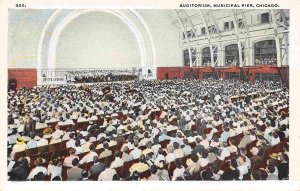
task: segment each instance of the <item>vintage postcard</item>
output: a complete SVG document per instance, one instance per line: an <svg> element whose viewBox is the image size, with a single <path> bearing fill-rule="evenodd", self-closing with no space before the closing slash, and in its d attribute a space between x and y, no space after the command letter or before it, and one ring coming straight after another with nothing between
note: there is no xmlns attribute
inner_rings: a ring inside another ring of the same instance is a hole
<svg viewBox="0 0 300 191"><path fill-rule="evenodd" d="M4 1L1 5L1 26L3 30L1 48L1 86L3 90L1 107L3 154L1 160L3 164L1 190L33 189L40 190L82 189L95 186L107 190L127 189L140 190L299 190L299 141L297 87L299 64L298 10L300 2L293 0L286 2L191 1L183 2L92 1L86 2L66 1L62 2ZM44 183L50 187L41 187Z"/></svg>

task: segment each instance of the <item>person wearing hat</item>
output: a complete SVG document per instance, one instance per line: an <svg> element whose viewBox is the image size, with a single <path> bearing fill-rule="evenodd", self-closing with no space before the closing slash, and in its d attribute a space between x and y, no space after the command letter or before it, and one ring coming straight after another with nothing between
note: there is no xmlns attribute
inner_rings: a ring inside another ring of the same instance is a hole
<svg viewBox="0 0 300 191"><path fill-rule="evenodd" d="M134 163L130 168L129 171L131 174L135 171L139 172L140 173L144 172L150 169L149 168L149 167L146 162L146 158L145 155L142 154L139 158L139 162L138 163Z"/></svg>
<svg viewBox="0 0 300 191"><path fill-rule="evenodd" d="M19 152L24 151L28 148L23 137L19 137L16 139L16 143L12 148L11 157L14 158L15 153Z"/></svg>
<svg viewBox="0 0 300 191"><path fill-rule="evenodd" d="M43 137L47 139L50 138L51 138L53 130L51 129L53 128L48 127L44 129L43 132Z"/></svg>
<svg viewBox="0 0 300 191"><path fill-rule="evenodd" d="M111 156L112 155L112 151L110 150L109 149L109 144L106 142L104 142L103 145L104 151L103 151L99 154L99 158L104 158L108 156Z"/></svg>

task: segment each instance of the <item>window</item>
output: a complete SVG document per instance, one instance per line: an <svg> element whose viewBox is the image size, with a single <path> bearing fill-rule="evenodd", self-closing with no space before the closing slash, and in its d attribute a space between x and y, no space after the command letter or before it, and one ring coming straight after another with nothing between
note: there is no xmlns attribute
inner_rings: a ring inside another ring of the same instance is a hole
<svg viewBox="0 0 300 191"><path fill-rule="evenodd" d="M215 25L212 25L211 28L211 33L216 33L216 30Z"/></svg>
<svg viewBox="0 0 300 191"><path fill-rule="evenodd" d="M190 31L187 31L187 35L189 39L190 37L191 39L192 33L191 29Z"/></svg>
<svg viewBox="0 0 300 191"><path fill-rule="evenodd" d="M211 60L211 56L210 47L206 47L202 49L202 66L212 66ZM217 48L214 47L214 63L217 59Z"/></svg>
<svg viewBox="0 0 300 191"><path fill-rule="evenodd" d="M207 48L203 48L202 51L202 66L211 66L211 62L210 49L209 47L205 47Z"/></svg>
<svg viewBox="0 0 300 191"><path fill-rule="evenodd" d="M260 81L271 81L280 82L281 80L280 75L276 73L266 74L262 73L258 73L256 74L255 75L255 80Z"/></svg>
<svg viewBox="0 0 300 191"><path fill-rule="evenodd" d="M184 50L183 54L184 60L184 66L190 66L189 53L188 49ZM196 50L191 48L192 58L192 63L194 63L196 59Z"/></svg>
<svg viewBox="0 0 300 191"><path fill-rule="evenodd" d="M195 38L195 34L192 30L188 30L190 31L187 31L187 34L188 38Z"/></svg>
<svg viewBox="0 0 300 191"><path fill-rule="evenodd" d="M240 73L225 73L225 79L234 80L240 79L241 78Z"/></svg>
<svg viewBox="0 0 300 191"><path fill-rule="evenodd" d="M212 31L212 27L210 26L208 26L208 31L211 35Z"/></svg>
<svg viewBox="0 0 300 191"><path fill-rule="evenodd" d="M234 27L234 22L233 21L229 22L231 23L231 29L234 29L235 25Z"/></svg>
<svg viewBox="0 0 300 191"><path fill-rule="evenodd" d="M254 47L255 61L255 65L277 65L277 58L276 45L275 40L264 40L266 41L262 41L255 43Z"/></svg>
<svg viewBox="0 0 300 191"><path fill-rule="evenodd" d="M236 44L232 44L225 47L225 66L239 66L239 58L238 45Z"/></svg>
<svg viewBox="0 0 300 191"><path fill-rule="evenodd" d="M270 21L270 16L268 12L266 13L261 14L261 22L262 24L267 23L271 22Z"/></svg>
<svg viewBox="0 0 300 191"><path fill-rule="evenodd" d="M188 50L184 50L184 66L189 66L190 65L189 60L189 51Z"/></svg>
<svg viewBox="0 0 300 191"><path fill-rule="evenodd" d="M229 27L229 22L225 22L224 25L224 29L225 31L230 30Z"/></svg>
<svg viewBox="0 0 300 191"><path fill-rule="evenodd" d="M238 26L240 29L245 27L243 20L244 19L238 19Z"/></svg>
<svg viewBox="0 0 300 191"><path fill-rule="evenodd" d="M206 35L206 31L205 27L202 27L201 29L201 33L202 35Z"/></svg>

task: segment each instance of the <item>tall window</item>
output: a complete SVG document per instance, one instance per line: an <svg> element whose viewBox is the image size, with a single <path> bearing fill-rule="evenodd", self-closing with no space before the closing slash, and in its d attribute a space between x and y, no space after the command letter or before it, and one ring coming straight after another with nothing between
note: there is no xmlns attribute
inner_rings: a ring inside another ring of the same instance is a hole
<svg viewBox="0 0 300 191"><path fill-rule="evenodd" d="M211 33L216 33L216 30L215 25L211 25L211 29L210 33L213 34Z"/></svg>
<svg viewBox="0 0 300 191"><path fill-rule="evenodd" d="M187 31L187 34L188 38L195 38L195 34L192 30L188 30L190 31Z"/></svg>
<svg viewBox="0 0 300 191"><path fill-rule="evenodd" d="M266 13L261 14L261 21L262 25L264 23L269 23L270 21L270 16L268 12Z"/></svg>
<svg viewBox="0 0 300 191"><path fill-rule="evenodd" d="M225 22L224 25L224 29L225 31L230 30L229 26L229 22Z"/></svg>
<svg viewBox="0 0 300 191"><path fill-rule="evenodd" d="M232 44L225 47L225 66L239 66L239 58L238 45L236 44Z"/></svg>
<svg viewBox="0 0 300 191"><path fill-rule="evenodd" d="M243 19L238 19L238 27L240 28L244 28L245 27Z"/></svg>
<svg viewBox="0 0 300 191"><path fill-rule="evenodd" d="M231 29L234 29L235 25L234 27L234 22L232 21L230 22L231 26Z"/></svg>
<svg viewBox="0 0 300 191"><path fill-rule="evenodd" d="M190 66L189 53L188 49L184 50L183 54L184 60L184 66ZM196 50L192 48L191 47L192 59L192 63L194 63L196 59Z"/></svg>
<svg viewBox="0 0 300 191"><path fill-rule="evenodd" d="M201 29L201 33L202 35L206 35L206 31L205 27L202 27Z"/></svg>
<svg viewBox="0 0 300 191"><path fill-rule="evenodd" d="M202 49L202 66L212 66L211 59L211 55L210 48L208 47L206 47ZM214 63L217 59L217 48L214 48L215 52L213 58L214 56Z"/></svg>
<svg viewBox="0 0 300 191"><path fill-rule="evenodd" d="M264 40L266 41L262 41L255 43L254 48L255 46L255 65L276 65L277 63L277 58L276 45L275 40Z"/></svg>

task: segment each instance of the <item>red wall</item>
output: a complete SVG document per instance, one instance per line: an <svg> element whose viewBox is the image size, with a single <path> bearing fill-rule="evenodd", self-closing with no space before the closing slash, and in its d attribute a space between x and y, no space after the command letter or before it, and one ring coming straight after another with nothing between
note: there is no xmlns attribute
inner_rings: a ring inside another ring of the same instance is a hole
<svg viewBox="0 0 300 191"><path fill-rule="evenodd" d="M213 71L212 67L191 68L186 66L184 67L158 67L157 70L157 76L158 80L161 80L166 79L166 73L168 73L169 77L169 79L179 78L183 78L185 72L192 71L194 72L198 80L199 79L203 79L204 73L209 72L213 72ZM280 71L284 78L287 74L287 67L281 67L279 68L275 66L253 66L249 67L245 67L243 68L245 73L246 74L248 79L252 81L255 80L255 75L258 73L265 73L263 74L272 73L276 73L276 74ZM223 67L225 68L218 67L220 68L215 68L215 72L216 71L219 78L221 78L225 79L225 73L240 73L242 68L238 67Z"/></svg>
<svg viewBox="0 0 300 191"><path fill-rule="evenodd" d="M170 79L179 78L180 76L180 68L182 67L158 67L157 70L157 79L161 80L166 79L166 74L168 74L168 78Z"/></svg>
<svg viewBox="0 0 300 191"><path fill-rule="evenodd" d="M17 88L21 88L25 87L28 88L32 88L32 87L37 85L37 73L36 69L8 69L8 80L13 79L17 80Z"/></svg>

